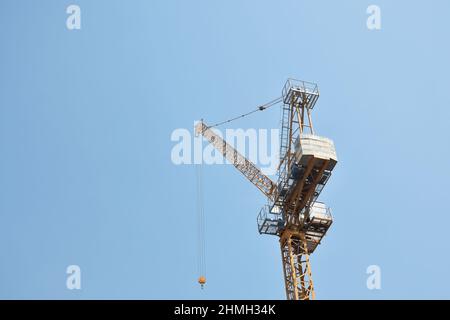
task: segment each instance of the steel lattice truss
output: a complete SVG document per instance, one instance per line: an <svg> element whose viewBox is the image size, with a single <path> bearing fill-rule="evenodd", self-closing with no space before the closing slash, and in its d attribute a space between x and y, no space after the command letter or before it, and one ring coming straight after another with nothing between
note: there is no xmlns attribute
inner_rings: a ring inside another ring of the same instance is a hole
<svg viewBox="0 0 450 320"><path fill-rule="evenodd" d="M197 134L201 134L218 150L222 152L223 156L241 172L246 178L263 192L268 198L273 199L274 193L276 186L274 182L260 171L256 166L225 141L203 122L199 122L195 129Z"/></svg>

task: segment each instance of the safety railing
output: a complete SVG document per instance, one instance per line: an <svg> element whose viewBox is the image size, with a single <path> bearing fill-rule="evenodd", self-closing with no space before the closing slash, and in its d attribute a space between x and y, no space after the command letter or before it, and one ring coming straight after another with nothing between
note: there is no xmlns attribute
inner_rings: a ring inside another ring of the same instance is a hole
<svg viewBox="0 0 450 320"><path fill-rule="evenodd" d="M314 83L301 80L300 80L289 78L286 82L282 90L282 94L283 100L284 103L289 104L292 91L304 92L305 93L319 96L319 92L318 85Z"/></svg>

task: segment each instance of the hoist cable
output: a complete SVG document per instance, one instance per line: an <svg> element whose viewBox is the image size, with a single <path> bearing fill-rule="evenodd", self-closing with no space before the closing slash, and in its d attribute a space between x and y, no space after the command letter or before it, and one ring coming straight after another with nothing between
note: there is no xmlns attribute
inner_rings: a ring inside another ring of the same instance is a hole
<svg viewBox="0 0 450 320"><path fill-rule="evenodd" d="M281 97L278 98L273 100L268 102L268 103L258 106L257 108L249 112L233 118L217 123L207 127L210 128L217 127L224 124L229 123L236 120L250 115L256 112L265 110L277 104L282 101L283 98Z"/></svg>
<svg viewBox="0 0 450 320"><path fill-rule="evenodd" d="M203 201L203 185L202 164L196 164L195 167L196 173L197 211L197 225L198 233L197 231L198 251L198 270L199 278L205 278L206 274L206 254L205 231L205 217Z"/></svg>

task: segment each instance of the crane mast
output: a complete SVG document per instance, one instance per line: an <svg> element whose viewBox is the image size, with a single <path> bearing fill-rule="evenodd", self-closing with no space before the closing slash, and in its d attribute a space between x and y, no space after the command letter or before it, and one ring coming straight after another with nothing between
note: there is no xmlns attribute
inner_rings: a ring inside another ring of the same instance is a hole
<svg viewBox="0 0 450 320"><path fill-rule="evenodd" d="M329 139L315 135L312 121L311 112L319 96L318 86L312 83L292 79L288 79L282 91L283 101L280 140L280 162L277 174L278 179L276 183L262 173L252 162L247 159L226 142L204 123L200 121L196 126L196 133L201 134L231 163L268 198L268 204L261 209L257 217L258 230L260 234L279 236L286 293L287 300L307 300L315 298L315 294L309 255L314 251L325 235L332 223L332 218L330 210L325 204L316 201L320 193L327 182L337 161L336 153L333 142Z"/></svg>

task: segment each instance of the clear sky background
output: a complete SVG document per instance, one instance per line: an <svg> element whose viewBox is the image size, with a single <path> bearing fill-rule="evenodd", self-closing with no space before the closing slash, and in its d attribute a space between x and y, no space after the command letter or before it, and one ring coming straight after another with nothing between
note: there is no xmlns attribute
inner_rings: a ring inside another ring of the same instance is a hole
<svg viewBox="0 0 450 320"><path fill-rule="evenodd" d="M335 221L323 243L311 257L317 298L395 299L402 298L450 298L449 216L450 88L449 2L445 0L425 1L317 1L118 1L109 0L0 1L0 298L17 298L274 299L285 299L278 239L257 234L256 215L265 201L264 196L231 166L208 166L204 167L205 211L207 218L207 287L201 291L196 281L196 247L195 175L193 166L175 166L170 159L172 131L177 128L192 128L194 120L204 118L212 123L249 111L259 104L278 97L288 76L317 82L322 94L312 114L318 134L334 139L340 162L320 198L332 207ZM233 124L234 128L278 128L279 109L272 109ZM372 32L366 28L366 9L371 3L381 6L382 30ZM81 30L69 31L66 27L66 7L74 2L81 7ZM66 289L66 266L78 264L82 271L82 290ZM366 267L373 264L381 266L381 290L366 289Z"/></svg>

